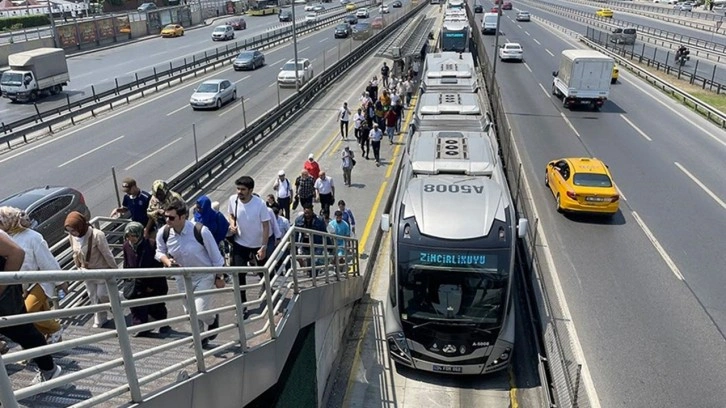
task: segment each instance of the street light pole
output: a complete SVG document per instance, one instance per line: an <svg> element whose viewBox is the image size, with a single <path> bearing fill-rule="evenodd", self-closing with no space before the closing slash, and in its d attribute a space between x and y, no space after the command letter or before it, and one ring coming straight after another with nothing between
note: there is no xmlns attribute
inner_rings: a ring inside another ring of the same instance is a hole
<svg viewBox="0 0 726 408"><path fill-rule="evenodd" d="M291 5L292 9L292 20L293 42L294 57L295 69L295 84L296 92L299 92L299 84L298 61L298 55L297 42L296 27L295 6L295 2L293 0Z"/></svg>
<svg viewBox="0 0 726 408"><path fill-rule="evenodd" d="M51 25L51 29L53 41L54 48L58 48L57 42L56 27L53 14L51 1L50 0L47 2L48 6L49 17Z"/></svg>
<svg viewBox="0 0 726 408"><path fill-rule="evenodd" d="M493 89L496 71L498 56L499 41L500 31L500 23L502 15L502 10L501 8L503 0L497 0L497 15L498 17L495 30L495 45L493 66L492 70L490 87L490 91Z"/></svg>

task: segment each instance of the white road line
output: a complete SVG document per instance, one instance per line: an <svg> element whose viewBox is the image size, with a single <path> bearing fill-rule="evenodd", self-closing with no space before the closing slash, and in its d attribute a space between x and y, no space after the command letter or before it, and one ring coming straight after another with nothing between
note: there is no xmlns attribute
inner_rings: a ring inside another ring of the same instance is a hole
<svg viewBox="0 0 726 408"><path fill-rule="evenodd" d="M519 24L517 24L517 27L520 29L522 29L522 26Z"/></svg>
<svg viewBox="0 0 726 408"><path fill-rule="evenodd" d="M542 90L548 98L551 98L551 96L550 94L544 86L540 83L538 83L538 84Z"/></svg>
<svg viewBox="0 0 726 408"><path fill-rule="evenodd" d="M674 164L702 189L718 203L722 208L726 209L726 203L722 200L704 184L686 169L678 162L674 162Z"/></svg>
<svg viewBox="0 0 726 408"><path fill-rule="evenodd" d="M298 53L300 53L310 48L309 46L307 47L305 47L299 50L298 49Z"/></svg>
<svg viewBox="0 0 726 408"><path fill-rule="evenodd" d="M726 140L721 139L714 134L709 131L692 120L684 115L680 112L674 108L650 93L632 81L621 77L620 79L635 87L651 98L677 115L692 125L697 128L720 144L726 147ZM662 97L661 93L657 94Z"/></svg>
<svg viewBox="0 0 726 408"><path fill-rule="evenodd" d="M229 112L238 107L241 107L242 105L241 101L237 100L235 100L230 103L231 106L229 106L224 110L220 113L219 112L218 117L221 117ZM245 102L249 102L249 97L248 99L244 99Z"/></svg>
<svg viewBox="0 0 726 408"><path fill-rule="evenodd" d="M529 67L527 63L523 63L523 64L530 73L533 73L532 69ZM541 87L541 84L540 85Z"/></svg>
<svg viewBox="0 0 726 408"><path fill-rule="evenodd" d="M326 41L330 38L325 38L321 40L318 42L321 43Z"/></svg>
<svg viewBox="0 0 726 408"><path fill-rule="evenodd" d="M122 135L101 145L78 156L59 165L58 168L64 167L64 166L80 159L113 143L125 137L126 136Z"/></svg>
<svg viewBox="0 0 726 408"><path fill-rule="evenodd" d="M550 51L547 49L544 50L550 55L554 57L554 54Z"/></svg>
<svg viewBox="0 0 726 408"><path fill-rule="evenodd" d="M682 281L685 280L679 269L653 234L637 213L638 212L633 211L632 214L634 218L644 232L655 248L659 253L664 261L678 279Z"/></svg>
<svg viewBox="0 0 726 408"><path fill-rule="evenodd" d="M236 81L233 82L236 84L247 79L251 77L251 75L248 75Z"/></svg>
<svg viewBox="0 0 726 408"><path fill-rule="evenodd" d="M574 126L565 115L564 112L560 112L561 115L564 120L567 124L572 130L576 135L578 138L582 140L581 136Z"/></svg>
<svg viewBox="0 0 726 408"><path fill-rule="evenodd" d="M643 137L647 140L651 142L654 141L650 137L633 123L624 115L620 113L620 117L633 128Z"/></svg>
<svg viewBox="0 0 726 408"><path fill-rule="evenodd" d="M536 42L538 45L542 45L541 44L537 39L533 39L535 43Z"/></svg>
<svg viewBox="0 0 726 408"><path fill-rule="evenodd" d="M524 31L526 35L530 36L530 33L529 32L525 30L526 31Z"/></svg>
<svg viewBox="0 0 726 408"><path fill-rule="evenodd" d="M283 62L284 61L286 60L284 59L280 59L282 60L279 60L271 64L268 65L273 66Z"/></svg>
<svg viewBox="0 0 726 408"><path fill-rule="evenodd" d="M125 168L124 171L127 171L132 168L151 157L155 156L158 152L159 151L154 151L141 159ZM178 138L168 143L167 142L167 146L175 143L181 140L183 138L181 137Z"/></svg>
<svg viewBox="0 0 726 408"><path fill-rule="evenodd" d="M190 105L185 105L181 107L177 109L176 109L173 111L166 114L166 116L170 116L181 111L182 110L188 107Z"/></svg>
<svg viewBox="0 0 726 408"><path fill-rule="evenodd" d="M267 86L270 87L275 86L277 85L277 81L273 82L269 85Z"/></svg>

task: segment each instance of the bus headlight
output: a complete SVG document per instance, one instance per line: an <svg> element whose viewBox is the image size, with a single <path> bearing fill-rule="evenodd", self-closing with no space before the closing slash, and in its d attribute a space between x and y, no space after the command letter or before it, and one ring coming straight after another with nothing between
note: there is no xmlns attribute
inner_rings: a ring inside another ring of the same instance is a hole
<svg viewBox="0 0 726 408"><path fill-rule="evenodd" d="M507 361L510 357L511 354L511 350L508 346L500 355L498 358L492 361L491 365L498 365L503 363Z"/></svg>
<svg viewBox="0 0 726 408"><path fill-rule="evenodd" d="M407 362L411 362L410 356L410 352L404 335L402 332L398 332L392 334L387 337L389 352L393 355Z"/></svg>

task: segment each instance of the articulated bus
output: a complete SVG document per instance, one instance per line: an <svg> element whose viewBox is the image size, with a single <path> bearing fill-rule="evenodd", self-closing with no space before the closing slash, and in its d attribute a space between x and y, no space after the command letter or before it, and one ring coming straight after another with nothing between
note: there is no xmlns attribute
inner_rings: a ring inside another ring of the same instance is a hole
<svg viewBox="0 0 726 408"><path fill-rule="evenodd" d="M470 36L470 29L468 21L461 21L445 19L440 31L440 47L441 51L465 52L469 52Z"/></svg>
<svg viewBox="0 0 726 408"><path fill-rule="evenodd" d="M424 74L422 78L421 87L424 92L447 91L456 91L466 93L475 93L478 89L478 82L473 60L471 53L443 52L427 53L424 65Z"/></svg>

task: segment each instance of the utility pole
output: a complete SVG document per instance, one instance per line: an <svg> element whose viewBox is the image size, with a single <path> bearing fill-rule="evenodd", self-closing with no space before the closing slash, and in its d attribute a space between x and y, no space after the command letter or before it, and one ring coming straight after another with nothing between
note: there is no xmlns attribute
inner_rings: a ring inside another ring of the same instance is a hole
<svg viewBox="0 0 726 408"><path fill-rule="evenodd" d="M295 69L295 86L296 92L299 92L299 83L298 62L298 51L297 44L296 25L295 8L295 4L292 0L292 20L293 42L294 57Z"/></svg>
<svg viewBox="0 0 726 408"><path fill-rule="evenodd" d="M54 48L58 48L56 27L53 14L52 5L52 1L48 0L47 5L48 3L48 9L49 17L51 25L51 32L53 40L53 44Z"/></svg>
<svg viewBox="0 0 726 408"><path fill-rule="evenodd" d="M503 0L497 0L497 17L498 17L496 25L495 34L495 45L493 65L491 79L490 87L490 91L493 89L496 71L498 56L499 43L500 29L500 23L502 16L502 8L501 10Z"/></svg>

